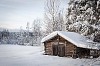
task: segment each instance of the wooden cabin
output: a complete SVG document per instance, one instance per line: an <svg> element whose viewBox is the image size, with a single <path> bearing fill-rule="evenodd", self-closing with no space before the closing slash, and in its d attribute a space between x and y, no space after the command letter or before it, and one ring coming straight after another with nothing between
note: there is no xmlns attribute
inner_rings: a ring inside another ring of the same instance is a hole
<svg viewBox="0 0 100 66"><path fill-rule="evenodd" d="M46 56L47 55L51 55L63 57L66 56L64 57L69 57L78 58L76 57L83 58L87 58L91 56L96 57L100 56L99 55L98 53L99 49L96 44L93 44L95 43L88 41L90 40L81 35L77 33L73 32L58 31L56 31L47 36L43 38L41 42L44 43L44 48ZM100 44L97 45L100 46Z"/></svg>

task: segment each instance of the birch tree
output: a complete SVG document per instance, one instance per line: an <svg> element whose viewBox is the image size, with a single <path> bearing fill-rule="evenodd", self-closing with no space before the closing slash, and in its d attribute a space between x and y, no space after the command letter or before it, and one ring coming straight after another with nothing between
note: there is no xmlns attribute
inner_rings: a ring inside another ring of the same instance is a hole
<svg viewBox="0 0 100 66"><path fill-rule="evenodd" d="M62 31L63 30L62 26L63 28L63 21L64 23L63 18L63 13L61 13L62 11L60 9L60 0L46 0L45 8L45 12L44 16L46 25L46 29L47 33L50 33L54 31L60 31L58 30Z"/></svg>
<svg viewBox="0 0 100 66"><path fill-rule="evenodd" d="M41 20L39 19L35 19L32 26L33 35L32 44L30 45L37 45L41 44L41 35L42 37L41 30Z"/></svg>

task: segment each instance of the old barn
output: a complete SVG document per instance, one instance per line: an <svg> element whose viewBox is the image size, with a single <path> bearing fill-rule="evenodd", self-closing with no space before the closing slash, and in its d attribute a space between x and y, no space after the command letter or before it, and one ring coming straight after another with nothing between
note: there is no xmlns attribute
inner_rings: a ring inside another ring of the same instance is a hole
<svg viewBox="0 0 100 66"><path fill-rule="evenodd" d="M99 52L99 48L100 44L95 42L95 43L86 38L86 37L74 32L59 31L56 31L43 38L41 42L45 44L44 45L45 54L48 55L60 56L63 57L63 56L77 58L77 57L82 58L86 57L87 58L91 56L96 57L98 57L100 55Z"/></svg>

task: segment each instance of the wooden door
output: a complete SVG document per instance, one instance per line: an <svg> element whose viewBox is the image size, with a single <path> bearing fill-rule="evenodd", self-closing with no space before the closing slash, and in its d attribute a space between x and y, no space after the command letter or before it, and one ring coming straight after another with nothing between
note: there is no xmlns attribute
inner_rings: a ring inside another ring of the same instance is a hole
<svg viewBox="0 0 100 66"><path fill-rule="evenodd" d="M56 56L58 55L58 45L53 45L52 47L53 51L53 55Z"/></svg>
<svg viewBox="0 0 100 66"><path fill-rule="evenodd" d="M59 44L58 47L58 56L62 57L65 56L65 45L63 44Z"/></svg>

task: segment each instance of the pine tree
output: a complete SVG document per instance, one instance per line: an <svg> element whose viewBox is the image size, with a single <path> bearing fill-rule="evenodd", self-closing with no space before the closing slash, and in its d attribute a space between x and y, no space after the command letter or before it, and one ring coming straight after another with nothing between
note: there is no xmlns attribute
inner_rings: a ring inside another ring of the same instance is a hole
<svg viewBox="0 0 100 66"><path fill-rule="evenodd" d="M99 33L100 27L100 0L70 0L67 14L66 15L66 30L80 33L80 34L88 36L91 35L95 35L98 31Z"/></svg>
<svg viewBox="0 0 100 66"><path fill-rule="evenodd" d="M9 33L8 29L4 29L1 33L1 37L3 45L4 44L9 44Z"/></svg>

